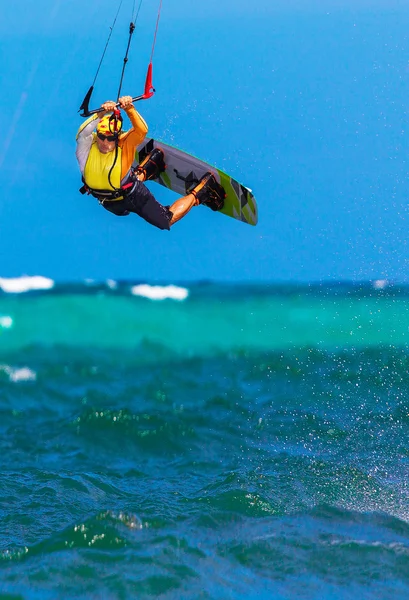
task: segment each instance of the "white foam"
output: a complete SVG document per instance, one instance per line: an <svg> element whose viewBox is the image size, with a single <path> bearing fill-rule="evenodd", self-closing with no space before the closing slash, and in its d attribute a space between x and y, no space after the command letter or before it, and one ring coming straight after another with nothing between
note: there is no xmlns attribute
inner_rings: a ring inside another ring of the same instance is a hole
<svg viewBox="0 0 409 600"><path fill-rule="evenodd" d="M11 381L15 382L24 381L34 381L38 378L37 377L36 373L27 367L23 367L23 368L16 369L12 370L12 371L9 376Z"/></svg>
<svg viewBox="0 0 409 600"><path fill-rule="evenodd" d="M381 280L374 280L372 284L375 289L383 289L387 287L389 283L388 280L383 279Z"/></svg>
<svg viewBox="0 0 409 600"><path fill-rule="evenodd" d="M24 276L16 278L0 278L0 287L4 292L11 293L21 293L33 290L44 290L54 288L54 280L41 276Z"/></svg>
<svg viewBox="0 0 409 600"><path fill-rule="evenodd" d="M154 300L158 300L171 299L181 301L185 300L189 294L189 289L184 288L173 285L163 286L153 286L146 284L142 284L131 287L131 294L144 297Z"/></svg>
<svg viewBox="0 0 409 600"><path fill-rule="evenodd" d="M115 280L109 279L105 281L107 285L110 289L116 289L118 286L117 282Z"/></svg>
<svg viewBox="0 0 409 600"><path fill-rule="evenodd" d="M6 316L0 316L0 327L6 329L11 328L13 324L13 320L10 316L4 315Z"/></svg>
<svg viewBox="0 0 409 600"><path fill-rule="evenodd" d="M36 381L37 375L35 371L33 371L27 367L18 368L14 368L8 365L0 365L0 371L4 372L9 376L9 380L13 382L28 381Z"/></svg>

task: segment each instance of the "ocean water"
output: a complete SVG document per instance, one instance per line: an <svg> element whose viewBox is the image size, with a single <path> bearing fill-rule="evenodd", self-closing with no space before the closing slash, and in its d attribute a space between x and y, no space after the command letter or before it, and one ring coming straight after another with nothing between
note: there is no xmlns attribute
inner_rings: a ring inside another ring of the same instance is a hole
<svg viewBox="0 0 409 600"><path fill-rule="evenodd" d="M60 285L44 278L23 278L16 280L0 279L0 599L114 599L137 598L190 599L346 599L350 598L403 599L409 598L409 514L408 491L409 457L409 287L379 282L296 285L222 285L208 282L159 286L142 282L88 282Z"/></svg>

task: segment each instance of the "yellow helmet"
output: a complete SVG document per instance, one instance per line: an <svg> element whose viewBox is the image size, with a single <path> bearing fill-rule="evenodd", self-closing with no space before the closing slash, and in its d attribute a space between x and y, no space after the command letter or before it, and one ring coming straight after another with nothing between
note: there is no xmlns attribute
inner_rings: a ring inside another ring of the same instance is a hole
<svg viewBox="0 0 409 600"><path fill-rule="evenodd" d="M110 115L105 115L99 122L97 126L97 133L100 133L106 136L109 136L117 134L121 131L122 127L122 117L117 117L113 114Z"/></svg>

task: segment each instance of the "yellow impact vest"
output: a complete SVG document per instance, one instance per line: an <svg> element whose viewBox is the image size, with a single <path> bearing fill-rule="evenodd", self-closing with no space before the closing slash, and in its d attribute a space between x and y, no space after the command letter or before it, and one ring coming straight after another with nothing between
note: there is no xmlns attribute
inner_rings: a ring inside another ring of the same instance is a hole
<svg viewBox="0 0 409 600"><path fill-rule="evenodd" d="M106 154L101 153L98 148L96 141L93 141L85 166L83 175L85 183L89 188L96 190L108 190L119 189L121 185L121 158L122 150L119 146L116 161L115 160L116 151L115 150ZM108 178L110 172L113 164L114 164L110 177Z"/></svg>

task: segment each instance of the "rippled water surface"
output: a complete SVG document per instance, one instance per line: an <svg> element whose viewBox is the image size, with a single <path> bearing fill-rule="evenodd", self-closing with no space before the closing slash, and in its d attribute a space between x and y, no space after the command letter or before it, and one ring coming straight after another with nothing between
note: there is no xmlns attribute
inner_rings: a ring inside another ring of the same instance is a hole
<svg viewBox="0 0 409 600"><path fill-rule="evenodd" d="M408 302L405 291L347 287L325 290L271 288L239 288L199 285L183 297L155 300L102 286L92 290L63 288L20 295L5 293L0 297L0 461L1 471L0 598L290 598L407 598L409 592L408 423Z"/></svg>

